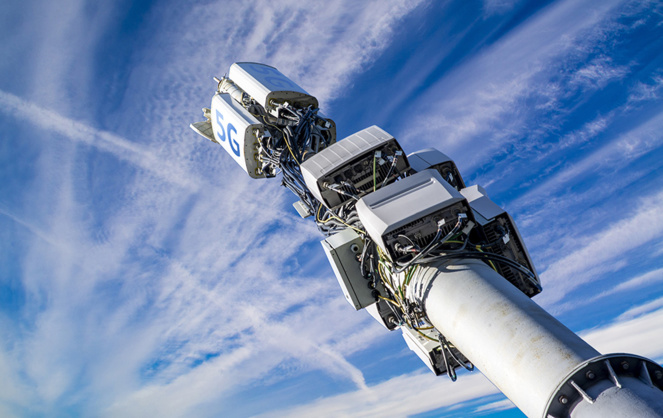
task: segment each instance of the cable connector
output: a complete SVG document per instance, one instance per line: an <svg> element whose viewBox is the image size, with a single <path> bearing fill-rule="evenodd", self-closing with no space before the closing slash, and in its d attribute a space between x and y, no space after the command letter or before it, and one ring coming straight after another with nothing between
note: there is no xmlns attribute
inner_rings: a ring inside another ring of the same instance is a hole
<svg viewBox="0 0 663 418"><path fill-rule="evenodd" d="M462 231L463 234L468 235L469 233L475 225L476 224L472 221L469 221L466 226Z"/></svg>
<svg viewBox="0 0 663 418"><path fill-rule="evenodd" d="M293 203L293 206L298 213L302 218L306 218L312 215L311 211L303 201L300 200Z"/></svg>

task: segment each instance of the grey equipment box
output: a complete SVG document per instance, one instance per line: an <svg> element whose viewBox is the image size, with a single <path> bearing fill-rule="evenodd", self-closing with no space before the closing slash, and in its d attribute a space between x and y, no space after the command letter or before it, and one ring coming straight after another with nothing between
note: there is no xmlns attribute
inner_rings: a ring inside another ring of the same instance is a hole
<svg viewBox="0 0 663 418"><path fill-rule="evenodd" d="M444 181L436 170L424 170L365 196L357 202L356 206L359 218L371 238L394 260L399 257L395 249L396 244L404 245L413 242L423 248L437 233L439 223L444 219L443 233L447 233L453 229L459 213L466 213L471 220L471 212L464 197L448 183Z"/></svg>
<svg viewBox="0 0 663 418"><path fill-rule="evenodd" d="M349 303L357 310L361 309L376 302L376 298L373 294L373 289L369 288L369 281L361 274L358 256L361 252L363 248L363 242L360 236L350 228L346 229L327 238L321 242L329 261L345 296Z"/></svg>
<svg viewBox="0 0 663 418"><path fill-rule="evenodd" d="M527 295L531 297L541 292L541 283L528 251L512 217L503 209L491 200L481 186L475 185L461 190L461 194L466 197L471 207L475 219L483 235L482 238L489 242L496 243L490 247L490 251L508 258L520 264L530 270L534 274L535 279L530 278L517 270L505 264L494 263L495 267L501 275ZM506 233L500 241L500 230Z"/></svg>
<svg viewBox="0 0 663 418"><path fill-rule="evenodd" d="M453 160L445 154L433 148L428 148L408 154L408 161L413 171L418 172L428 169L435 169L441 174L442 178L458 190L465 188L465 184L459 171Z"/></svg>
<svg viewBox="0 0 663 418"><path fill-rule="evenodd" d="M327 208L333 209L343 204L354 196L358 198L380 187L386 177L387 183L393 180L409 169L407 158L395 138L377 126L371 126L329 146L325 149L312 156L301 164L301 171L307 187L318 201L322 202ZM395 165L392 169L392 161L396 158Z"/></svg>
<svg viewBox="0 0 663 418"><path fill-rule="evenodd" d="M410 349L417 354L417 355L435 375L450 373L444 360L445 353L442 351L440 342L437 341L440 335L438 331L434 329L430 330L414 330L405 324L401 328L404 339ZM451 347L454 357L467 365L471 364L465 356L461 353L455 347ZM452 359L450 366L454 369L462 366ZM453 369L451 375L454 377L455 373Z"/></svg>

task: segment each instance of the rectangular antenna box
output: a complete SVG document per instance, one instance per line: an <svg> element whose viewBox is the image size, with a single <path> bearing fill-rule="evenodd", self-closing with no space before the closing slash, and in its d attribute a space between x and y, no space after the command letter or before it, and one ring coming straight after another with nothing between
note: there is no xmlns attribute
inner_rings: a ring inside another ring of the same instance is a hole
<svg viewBox="0 0 663 418"><path fill-rule="evenodd" d="M435 169L441 174L442 178L458 190L465 188L465 184L460 173L452 159L438 150L432 148L428 148L408 154L408 160L411 167L416 173L428 169Z"/></svg>
<svg viewBox="0 0 663 418"><path fill-rule="evenodd" d="M495 262L495 267L501 275L527 295L531 297L541 292L541 284L532 260L514 221L508 213L488 197L485 190L481 186L475 185L461 190L461 194L467 199L471 207L475 219L483 235L481 238L487 241L495 243L488 250L513 260L530 270L535 275L536 281L508 265ZM500 241L499 236L505 234Z"/></svg>
<svg viewBox="0 0 663 418"><path fill-rule="evenodd" d="M404 339L409 348L422 360L431 371L437 375L448 373L447 367L444 360L445 353L441 350L441 345L439 341L434 341L439 338L439 333L436 329L420 330L414 330L406 325L401 327ZM467 365L471 364L464 355L454 347L450 347L455 357ZM451 365L454 369L461 366L451 359Z"/></svg>
<svg viewBox="0 0 663 418"><path fill-rule="evenodd" d="M354 196L358 198L379 188L384 181L392 181L409 169L407 158L395 138L377 126L371 126L331 145L305 161L301 165L301 171L308 189L312 192L314 196L328 208L333 209L343 204Z"/></svg>
<svg viewBox="0 0 663 418"><path fill-rule="evenodd" d="M373 289L368 287L369 283L367 279L362 275L358 258L363 248L363 242L360 236L350 228L348 228L325 239L321 243L339 283L348 302L357 310L361 309L376 302L376 298L373 295Z"/></svg>
<svg viewBox="0 0 663 418"><path fill-rule="evenodd" d="M276 68L263 64L247 62L239 62L231 65L229 72L229 78L237 85L266 109L270 111L280 104L287 102L298 107L304 107L311 106L315 108L319 107L317 99L309 94L302 88L283 74Z"/></svg>
<svg viewBox="0 0 663 418"><path fill-rule="evenodd" d="M357 202L356 207L359 218L371 238L394 260L400 255L395 248L397 244L404 247L413 244L424 247L434 238L441 223L444 235L452 230L456 223L458 214L465 213L471 219L470 210L464 197L448 183L444 181L436 170L424 170L365 196Z"/></svg>
<svg viewBox="0 0 663 418"><path fill-rule="evenodd" d="M419 330L420 334L406 325L401 327L403 337L407 345L423 362L435 375L440 375L447 371L443 361L441 363L439 359L441 352L439 340L438 342L439 333L435 330Z"/></svg>
<svg viewBox="0 0 663 418"><path fill-rule="evenodd" d="M210 117L215 142L219 143L244 170L253 178L263 178L267 175L260 170L258 163L258 137L266 134L264 127L254 116L227 94L218 93L213 96Z"/></svg>

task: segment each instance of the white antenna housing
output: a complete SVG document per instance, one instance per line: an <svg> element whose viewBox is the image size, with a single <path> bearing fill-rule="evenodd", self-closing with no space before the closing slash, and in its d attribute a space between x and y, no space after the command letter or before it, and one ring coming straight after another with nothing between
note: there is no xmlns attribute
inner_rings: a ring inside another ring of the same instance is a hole
<svg viewBox="0 0 663 418"><path fill-rule="evenodd" d="M464 197L443 179L436 170L424 170L365 196L358 201L356 205L358 215L369 236L395 260L395 244L407 245L408 241L418 241L423 245L433 237L441 224L445 224L445 228L452 229L460 212L470 215L470 210Z"/></svg>
<svg viewBox="0 0 663 418"><path fill-rule="evenodd" d="M264 130L264 126L250 113L228 94L216 94L212 100L212 107L210 116L215 142L219 143L244 170L253 178L262 178L267 177L258 164L259 158L258 150L259 142L259 136L268 135Z"/></svg>
<svg viewBox="0 0 663 418"><path fill-rule="evenodd" d="M314 155L301 164L301 172L307 187L317 200L321 202L328 208L335 208L349 200L351 195L358 197L380 187L385 180L392 180L409 169L409 164L400 146L393 136L376 126L371 126L335 143ZM394 158L396 159L393 169L390 169Z"/></svg>
<svg viewBox="0 0 663 418"><path fill-rule="evenodd" d="M302 88L288 78L275 68L267 65L257 63L245 62L233 63L229 71L229 78L266 109L270 113L274 114L278 105L282 104L286 101L298 107L304 107L311 106L317 109L318 105L317 99L309 94Z"/></svg>
<svg viewBox="0 0 663 418"><path fill-rule="evenodd" d="M508 266L498 264L497 268L500 270L500 274L526 294L531 297L541 292L541 283L532 260L514 220L508 213L489 198L484 188L478 185L474 185L463 189L459 192L467 199L475 219L488 241L494 241L498 236L497 230L501 228L505 231L504 237L493 246L492 251L517 262L525 267L533 273L534 278L529 278Z"/></svg>
<svg viewBox="0 0 663 418"><path fill-rule="evenodd" d="M464 189L465 185L461 175L452 159L445 154L434 148L428 148L409 154L407 157L411 167L416 173L428 169L436 169L444 179L458 190Z"/></svg>

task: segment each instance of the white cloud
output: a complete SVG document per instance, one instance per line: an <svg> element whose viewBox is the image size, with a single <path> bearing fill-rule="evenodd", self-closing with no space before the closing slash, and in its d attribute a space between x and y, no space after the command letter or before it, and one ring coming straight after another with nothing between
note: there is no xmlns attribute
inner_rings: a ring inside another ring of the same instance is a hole
<svg viewBox="0 0 663 418"><path fill-rule="evenodd" d="M657 75L653 77L650 83L637 82L635 86L631 90L628 100L628 102L634 104L640 102L646 101L655 100L659 98L660 91L663 87L663 76Z"/></svg>
<svg viewBox="0 0 663 418"><path fill-rule="evenodd" d="M652 286L659 282L663 282L663 268L661 269L655 269L628 279L609 289L604 291L593 297L579 300L574 300L569 302L565 302L555 307L555 311L559 313L573 309L577 309L583 306L593 304L599 300L612 295L618 294L622 292L637 289L646 286Z"/></svg>
<svg viewBox="0 0 663 418"><path fill-rule="evenodd" d="M455 155L462 166L475 166L489 157L506 144L524 135L532 142L532 127L527 122L531 116L529 106L534 103L534 110L552 106L568 92L550 79L557 62L564 62L578 52L578 44L595 44L603 31L613 29L604 26L604 22L611 19L620 1L601 2L600 6L593 2L561 1L547 6L501 39L459 66L433 86L420 101L426 106L414 107L416 117L411 125L417 128L407 130L407 139L442 146L445 152ZM576 77L577 81L592 81L595 87L624 73L598 60L595 65L580 70ZM475 146L471 154L462 150Z"/></svg>
<svg viewBox="0 0 663 418"><path fill-rule="evenodd" d="M612 289L608 292L609 294L637 288L641 287L644 285L648 285L658 281L663 281L663 268L659 269L656 269L630 279L618 285Z"/></svg>
<svg viewBox="0 0 663 418"><path fill-rule="evenodd" d="M643 198L637 210L629 216L619 220L583 240L582 245L578 245L568 254L560 258L550 265L541 275L543 282L547 284L545 292L537 296L537 302L543 305L548 306L563 299L563 297L575 289L587 283L599 272L609 271L627 252L646 244L663 235L663 219L660 215L660 208L663 204L663 191L659 191L653 195ZM628 240L622 239L629 236Z"/></svg>
<svg viewBox="0 0 663 418"><path fill-rule="evenodd" d="M488 15L499 14L504 13L509 10L513 8L516 3L518 3L518 0L484 0L483 3L484 12Z"/></svg>
<svg viewBox="0 0 663 418"><path fill-rule="evenodd" d="M171 164L167 166L152 152L139 145L112 133L98 130L88 125L63 116L58 113L22 99L12 94L0 91L0 110L21 120L28 122L35 133L35 143L39 143L44 132L60 134L64 138L78 142L107 152L120 159L125 160L160 177L161 179L193 191L197 188L199 181L187 173L177 165Z"/></svg>
<svg viewBox="0 0 663 418"><path fill-rule="evenodd" d="M527 226L534 219L546 219L556 215L564 205L573 203L581 207L581 202L597 200L614 192L615 188L623 187L656 168L645 166L630 170L618 176L614 176L615 169L626 167L633 161L659 148L663 143L663 139L658 133L663 127L663 112L659 112L649 119L639 124L577 161L556 169L556 173L529 190L511 203L510 207L519 212L528 212L522 225ZM563 145L572 142L580 142L589 140L606 127L603 125L613 118L614 113L597 119L585 125L580 131L572 133L561 141ZM559 190L568 189L576 182L590 177L595 178L600 177L604 179L589 189L578 192L571 191L560 195Z"/></svg>
<svg viewBox="0 0 663 418"><path fill-rule="evenodd" d="M565 136L559 140L561 149L569 147L581 145L596 138L596 136L604 132L614 117L614 112L605 116L600 116L589 122L583 125L580 129L565 135ZM540 155L538 159L543 159L544 155Z"/></svg>
<svg viewBox="0 0 663 418"><path fill-rule="evenodd" d="M658 299L652 300L642 305L632 308L620 315L617 319L623 321L627 320L631 320L637 317L660 310L663 308L663 297Z"/></svg>
<svg viewBox="0 0 663 418"><path fill-rule="evenodd" d="M475 409L475 411L479 412L500 411L515 408L515 405L508 399L503 400L483 405Z"/></svg>
<svg viewBox="0 0 663 418"><path fill-rule="evenodd" d="M496 388L481 375L462 373L457 382L452 383L445 377L436 377L429 373L423 374L414 373L394 377L363 390L354 391L324 398L285 410L271 412L263 416L318 416L322 417L351 416L356 417L405 416L428 412L441 408L448 407L460 408L471 402L498 393ZM602 327L581 332L580 336L602 353L632 353L656 359L663 356L663 347L657 343L661 331L660 326L663 322L663 310L660 299L651 303L632 309L612 322ZM491 401L475 408L475 412L482 412L509 409L515 406L508 399L495 402ZM456 416L451 412L444 416Z"/></svg>
<svg viewBox="0 0 663 418"><path fill-rule="evenodd" d="M11 409L10 405L19 405L28 403L34 400L30 394L30 390L18 376L19 372L14 361L14 357L16 353L10 352L13 350L7 350L5 341L0 352L0 373L3 377L0 382L0 398L3 402L0 402L0 412L4 416L4 411L9 416L19 416L14 413L8 413ZM0 319L0 324L4 325L8 320L4 317Z"/></svg>
<svg viewBox="0 0 663 418"><path fill-rule="evenodd" d="M599 57L591 61L574 73L570 81L570 85L577 85L586 88L602 88L608 83L612 81L621 79L628 74L629 70L628 66L617 66L613 65L610 58L606 57Z"/></svg>
<svg viewBox="0 0 663 418"><path fill-rule="evenodd" d="M97 58L98 45L105 41L104 37L115 22L118 15L116 5L99 3L92 6L87 0L68 0L57 4L38 0L28 0L17 7L8 3L2 5L2 35L3 39L1 71L11 77L4 79L15 81L10 86L13 92L18 93L30 101L36 101L48 108L57 108L61 114L68 115L72 113L83 114L89 109L83 102L92 88L101 81L95 78L97 72L94 66L88 64ZM96 99L104 100L97 95Z"/></svg>
<svg viewBox="0 0 663 418"><path fill-rule="evenodd" d="M452 407L464 402L497 393L497 389L484 377L478 373L472 374L462 374L457 382L453 383L447 377L437 377L429 373L423 374L415 373L395 377L370 387L366 390L355 391L320 399L309 404L296 407L287 410L275 411L259 416L269 416L296 417L305 416L328 417L364 417L407 416L430 411L445 407Z"/></svg>
<svg viewBox="0 0 663 418"><path fill-rule="evenodd" d="M659 299L626 312L610 325L580 333L581 337L601 352L605 354L614 353L632 353L654 359L663 359L663 347L660 343L661 327L663 323L663 301Z"/></svg>

